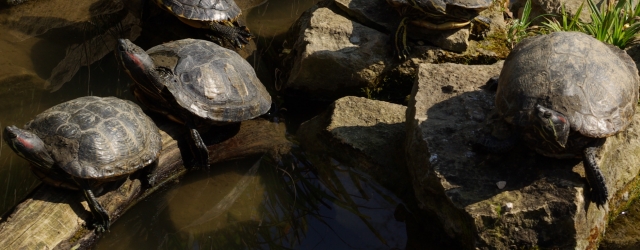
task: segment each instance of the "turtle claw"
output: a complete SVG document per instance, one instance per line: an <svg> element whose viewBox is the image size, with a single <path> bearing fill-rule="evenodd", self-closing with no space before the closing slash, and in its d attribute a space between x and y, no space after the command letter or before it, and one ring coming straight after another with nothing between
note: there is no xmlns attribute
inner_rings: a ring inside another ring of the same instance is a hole
<svg viewBox="0 0 640 250"><path fill-rule="evenodd" d="M194 166L198 168L209 168L209 152L201 136L197 130L193 122L188 122L187 125L189 129L190 136L191 142L192 153L194 157Z"/></svg>
<svg viewBox="0 0 640 250"><path fill-rule="evenodd" d="M102 233L108 231L110 226L110 218L106 210L99 204L94 195L87 181L74 179L76 183L82 190L88 203L91 212L93 216L95 221L94 220L93 226L97 233Z"/></svg>
<svg viewBox="0 0 640 250"><path fill-rule="evenodd" d="M237 48L243 48L248 42L253 37L246 26L236 26L232 23L223 24L213 22L210 27L215 34L208 37L222 45L220 37L232 43L233 46Z"/></svg>

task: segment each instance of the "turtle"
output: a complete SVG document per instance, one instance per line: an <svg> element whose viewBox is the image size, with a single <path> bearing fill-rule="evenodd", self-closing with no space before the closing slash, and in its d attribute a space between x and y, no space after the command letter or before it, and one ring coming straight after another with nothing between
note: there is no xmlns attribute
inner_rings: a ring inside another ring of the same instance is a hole
<svg viewBox="0 0 640 250"><path fill-rule="evenodd" d="M248 28L238 23L238 19L241 14L241 10L233 0L156 0L156 3L161 7L179 18L179 20L188 25L197 28L204 28L213 30L213 35L208 35L212 40L216 41L220 44L223 44L221 39L228 41L237 48L241 48L248 43L252 36Z"/></svg>
<svg viewBox="0 0 640 250"><path fill-rule="evenodd" d="M82 190L94 217L94 226L97 232L103 232L109 228L111 222L107 212L96 199L93 190L102 184L124 178L136 171L154 162L157 158L162 146L159 129L136 103L114 97L103 97L87 96L68 101L54 106L39 114L21 129L13 125L4 128L3 139L14 152L29 162L32 170L44 183L57 187L75 190Z"/></svg>
<svg viewBox="0 0 640 250"><path fill-rule="evenodd" d="M434 30L443 30L458 29L469 25L472 21L482 27L488 26L492 20L485 17L478 16L480 12L491 6L493 0L387 0L387 3L397 10L402 18L398 25L393 38L395 53L400 59L404 59L408 56L409 52L406 42L407 26L407 22L418 27Z"/></svg>
<svg viewBox="0 0 640 250"><path fill-rule="evenodd" d="M233 51L220 46L210 41L195 39L183 39L155 46L146 51L126 39L119 39L117 51L118 60L134 81L132 86L134 95L141 103L152 111L166 116L170 119L186 126L189 130L191 150L195 158L195 165L208 168L208 151L198 130L218 125L237 124L242 121L251 119L266 113L271 107L271 97L249 63Z"/></svg>
<svg viewBox="0 0 640 250"><path fill-rule="evenodd" d="M631 123L638 102L640 82L636 65L626 52L612 45L606 44L586 34L578 32L556 32L526 39L517 45L508 56L498 78L494 111L510 133L501 140L489 134L478 142L482 148L490 152L506 152L519 141L523 141L529 148L544 156L558 158L582 158L585 174L591 190L591 201L598 206L606 205L609 196L605 177L596 159L596 154L608 137L624 131Z"/></svg>

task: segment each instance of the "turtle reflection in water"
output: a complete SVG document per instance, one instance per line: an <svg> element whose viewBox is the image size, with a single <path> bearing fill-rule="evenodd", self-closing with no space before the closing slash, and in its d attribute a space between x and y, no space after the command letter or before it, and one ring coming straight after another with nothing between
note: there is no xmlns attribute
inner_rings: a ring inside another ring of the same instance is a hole
<svg viewBox="0 0 640 250"><path fill-rule="evenodd" d="M625 52L614 46L603 43L588 35L577 32L555 32L549 35L544 35L526 39L516 46L506 60L498 80L495 102L497 114L512 128L512 134L502 141L492 136L488 136L479 141L479 146L490 152L498 153L507 151L517 142L517 138L522 138L527 145L542 155L558 158L582 157L586 176L591 189L591 200L599 206L606 204L608 199L608 191L605 178L598 164L595 154L608 137L616 134L626 129L632 120L638 102L639 76L635 63Z"/></svg>
<svg viewBox="0 0 640 250"><path fill-rule="evenodd" d="M492 4L492 0L387 0L387 3L397 10L402 17L400 22L394 35L394 47L396 55L404 60L409 54L409 49L406 44L407 26L407 22L416 26L431 30L443 30L458 29L470 24L472 19L476 25L488 26L491 21L487 18L478 16L480 12L486 9Z"/></svg>
<svg viewBox="0 0 640 250"><path fill-rule="evenodd" d="M94 226L99 233L108 230L111 222L107 212L96 200L93 190L102 183L120 179L150 164L156 160L162 145L160 133L153 121L143 113L140 107L131 102L113 97L83 97L54 106L38 115L21 129L14 126L6 127L3 134L4 140L14 152L31 163L31 169L43 182L55 186L75 190L82 190L94 217Z"/></svg>
<svg viewBox="0 0 640 250"><path fill-rule="evenodd" d="M213 36L208 36L219 44L224 45L223 40L227 41L237 48L241 48L248 43L252 36L248 28L239 24L238 19L241 14L241 10L233 0L156 0L156 3L161 7L176 16L184 23L196 28L206 28L213 31Z"/></svg>
<svg viewBox="0 0 640 250"><path fill-rule="evenodd" d="M264 86L257 77L254 70L248 62L235 52L209 41L192 39L185 39L171 42L156 46L146 51L126 39L120 39L117 50L118 58L125 69L134 81L134 95L140 102L151 110L164 115L172 120L185 125L189 130L192 154L196 157L195 164L204 167L208 166L208 150L198 131L199 128L206 128L212 125L222 125L235 123L254 118L267 112L271 106L271 97Z"/></svg>

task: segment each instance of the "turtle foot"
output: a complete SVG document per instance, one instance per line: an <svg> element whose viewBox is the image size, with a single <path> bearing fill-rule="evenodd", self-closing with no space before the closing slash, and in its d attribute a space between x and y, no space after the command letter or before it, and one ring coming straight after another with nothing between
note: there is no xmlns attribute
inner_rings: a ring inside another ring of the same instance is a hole
<svg viewBox="0 0 640 250"><path fill-rule="evenodd" d="M199 168L209 168L209 153L207 147L198 131L194 128L190 128L190 137L192 141L192 152L194 156L194 167Z"/></svg>
<svg viewBox="0 0 640 250"><path fill-rule="evenodd" d="M209 36L212 40L220 42L219 38L223 38L225 40L229 41L234 47L238 48L242 48L248 43L252 36L249 30L246 26L238 26L226 25L218 23L212 23L210 27L214 34L215 35Z"/></svg>
<svg viewBox="0 0 640 250"><path fill-rule="evenodd" d="M598 207L602 207L607 203L608 197L608 191L605 179L598 165L596 158L596 152L606 140L605 138L601 138L592 143L584 149L583 154L583 164L585 171L586 178L588 182L591 189L591 201L595 203Z"/></svg>
<svg viewBox="0 0 640 250"><path fill-rule="evenodd" d="M92 190L90 189L90 185L84 180L80 180L74 179L74 180L82 190L88 203L90 210L93 215L95 222L94 220L93 226L97 233L102 233L108 231L110 226L110 218L107 212L98 202L95 197Z"/></svg>

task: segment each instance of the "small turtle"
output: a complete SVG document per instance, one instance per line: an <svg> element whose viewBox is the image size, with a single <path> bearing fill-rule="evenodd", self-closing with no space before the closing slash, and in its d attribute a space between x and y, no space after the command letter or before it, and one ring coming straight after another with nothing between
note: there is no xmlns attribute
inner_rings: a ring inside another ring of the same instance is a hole
<svg viewBox="0 0 640 250"><path fill-rule="evenodd" d="M408 22L416 26L432 30L443 30L458 29L469 25L473 19L477 26L482 27L489 25L490 19L484 17L477 19L479 13L487 8L492 4L492 0L387 0L387 3L397 10L402 17L394 36L394 43L395 53L402 59L406 58L409 54L409 50L406 44L406 40L407 28L406 23Z"/></svg>
<svg viewBox="0 0 640 250"><path fill-rule="evenodd" d="M248 43L252 36L249 30L246 26L241 26L238 22L238 18L241 14L241 10L233 0L156 0L157 4L177 17L184 23L196 28L205 28L213 30L213 36L209 36L212 40L217 41L220 45L223 42L219 39L224 39L230 42L237 48L241 48Z"/></svg>
<svg viewBox="0 0 640 250"><path fill-rule="evenodd" d="M588 35L578 32L555 32L548 35L542 35L524 40L516 46L506 60L498 80L495 102L497 114L511 127L512 135L501 141L492 136L485 137L479 144L490 152L504 152L513 146L518 138L522 138L527 145L542 155L558 158L582 157L586 176L591 189L591 200L599 206L605 205L609 196L604 176L596 160L595 154L608 137L625 130L632 120L638 102L640 81L635 63L625 52L614 46L603 43Z"/></svg>
<svg viewBox="0 0 640 250"><path fill-rule="evenodd" d="M196 164L208 167L208 151L197 129L210 125L224 125L254 118L267 112L271 106L271 97L256 75L250 64L235 52L222 47L210 41L191 39L180 40L156 46L146 51L126 39L120 39L118 46L118 57L122 65L135 82L133 86L134 94L139 101L153 111L164 115L177 122L184 124L188 127L193 147L192 152L196 158Z"/></svg>
<svg viewBox="0 0 640 250"><path fill-rule="evenodd" d="M132 102L112 97L103 98L90 96L76 99L53 106L38 115L21 129L14 126L7 126L4 131L3 139L16 154L30 162L32 171L44 182L54 186L75 190L82 190L95 219L94 226L99 233L109 229L110 219L107 212L97 201L92 190L103 183L123 178L155 161L162 146L159 130L150 118L144 114L140 107Z"/></svg>

